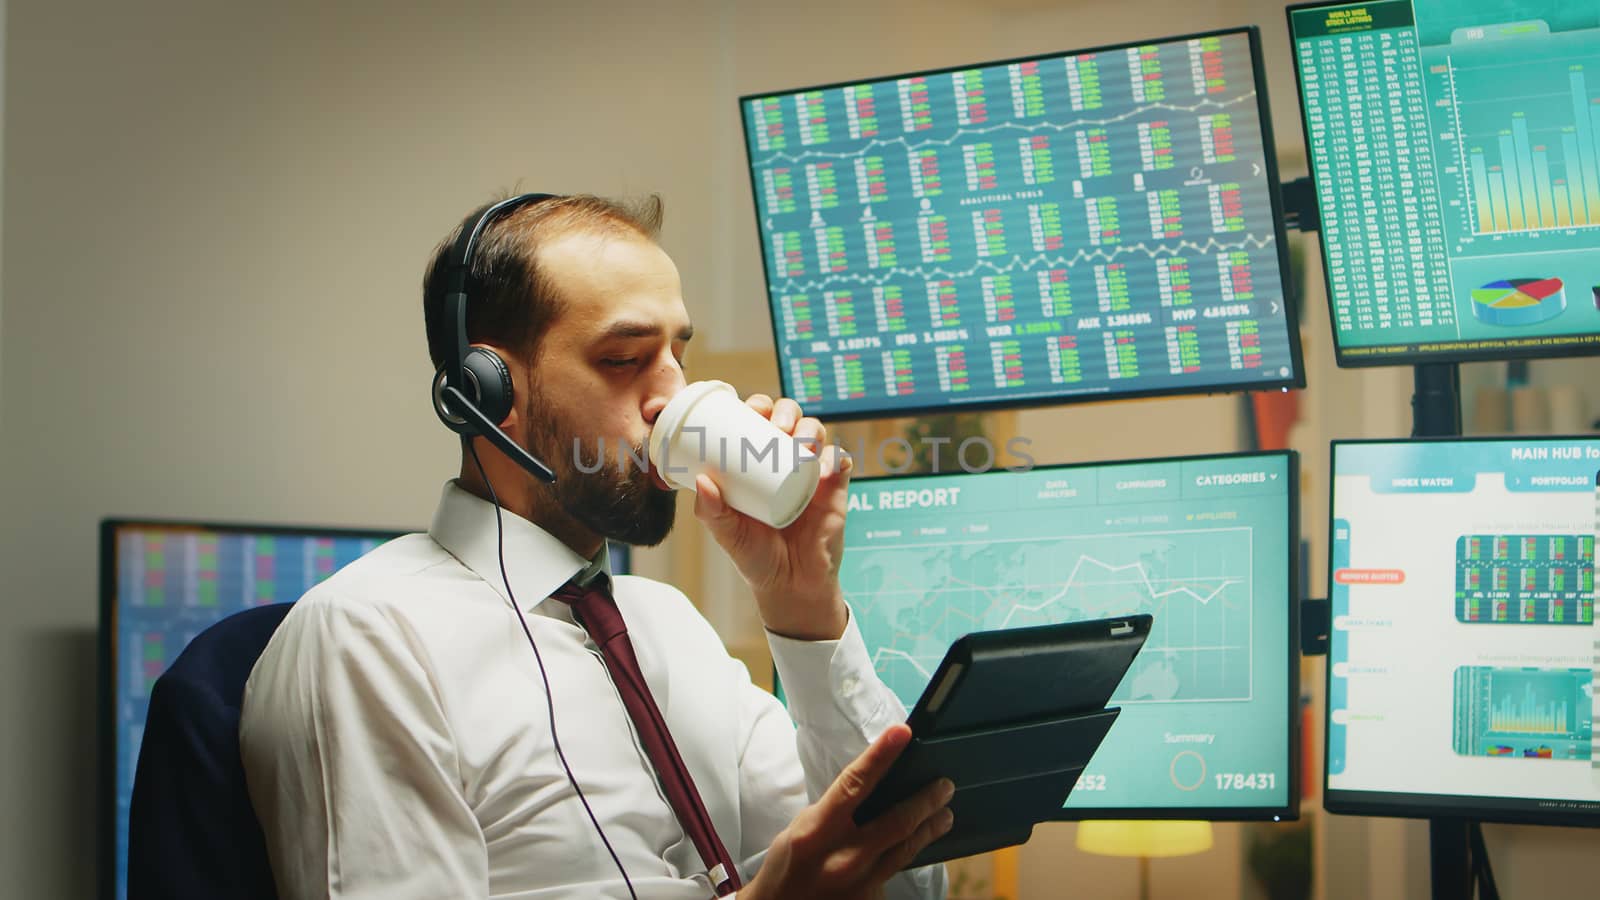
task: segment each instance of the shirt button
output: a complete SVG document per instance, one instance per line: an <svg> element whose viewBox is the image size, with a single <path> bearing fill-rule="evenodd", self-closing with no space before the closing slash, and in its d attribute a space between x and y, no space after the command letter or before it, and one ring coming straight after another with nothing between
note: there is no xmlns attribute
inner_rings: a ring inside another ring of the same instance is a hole
<svg viewBox="0 0 1600 900"><path fill-rule="evenodd" d="M840 686L841 694L847 698L852 697L858 692L860 685L859 681L855 676L850 676L843 679Z"/></svg>

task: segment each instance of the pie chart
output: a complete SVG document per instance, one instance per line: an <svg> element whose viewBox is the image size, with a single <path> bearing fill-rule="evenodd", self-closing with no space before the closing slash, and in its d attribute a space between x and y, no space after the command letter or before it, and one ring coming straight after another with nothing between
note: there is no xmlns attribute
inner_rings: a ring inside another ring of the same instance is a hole
<svg viewBox="0 0 1600 900"><path fill-rule="evenodd" d="M1530 325L1545 322L1558 316L1565 311L1567 303L1563 282L1558 278L1519 278L1495 281L1471 291L1473 317L1487 324L1502 326Z"/></svg>

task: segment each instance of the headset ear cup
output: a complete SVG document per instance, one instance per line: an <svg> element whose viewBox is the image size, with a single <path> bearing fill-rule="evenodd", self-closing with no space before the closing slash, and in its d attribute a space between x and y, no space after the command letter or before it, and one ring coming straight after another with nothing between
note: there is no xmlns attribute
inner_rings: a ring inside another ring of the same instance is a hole
<svg viewBox="0 0 1600 900"><path fill-rule="evenodd" d="M473 393L478 407L490 421L498 425L502 423L513 409L514 387L510 371L503 359L494 351L479 347L472 347L464 359L469 386L477 388Z"/></svg>

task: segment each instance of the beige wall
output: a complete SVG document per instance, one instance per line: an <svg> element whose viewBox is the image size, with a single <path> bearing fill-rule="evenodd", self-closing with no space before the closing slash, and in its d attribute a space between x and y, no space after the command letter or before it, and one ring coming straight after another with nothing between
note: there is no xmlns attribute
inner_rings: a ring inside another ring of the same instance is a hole
<svg viewBox="0 0 1600 900"><path fill-rule="evenodd" d="M661 191L669 211L665 245L678 261L706 351L727 355L771 352L735 97L744 93L1254 22L1264 29L1279 145L1292 158L1301 139L1280 6L1255 0L1090 2L1086 0L823 0L813 3L622 0L601 5L526 3L219 4L202 0L153 0L132 6L100 0L1 2L4 113L0 258L0 643L0 869L19 898L84 897L93 889L95 522L109 514L410 527L423 524L454 457L454 443L428 412L417 286L426 254L456 218L497 190L515 188L628 194ZM1023 412L1016 428L1034 437L1040 462L1225 450L1237 447L1237 401L1199 398ZM1405 374L1334 370L1316 295L1308 303L1307 479L1319 480L1330 434L1403 434ZM1405 895L1427 869L1405 824L1340 819L1321 848L1338 879L1328 896ZM1044 828L1020 856L1023 896L1132 895L1133 863L1080 856L1065 825ZM1497 828L1489 838L1511 894L1578 888L1583 833ZM1153 866L1157 896L1248 895L1239 826L1224 826L1211 854ZM688 565L722 593L733 590L713 554L691 546L692 566L668 549L644 554L643 567L665 576ZM1321 507L1307 509L1308 534L1321 543ZM749 626L723 599L721 620Z"/></svg>

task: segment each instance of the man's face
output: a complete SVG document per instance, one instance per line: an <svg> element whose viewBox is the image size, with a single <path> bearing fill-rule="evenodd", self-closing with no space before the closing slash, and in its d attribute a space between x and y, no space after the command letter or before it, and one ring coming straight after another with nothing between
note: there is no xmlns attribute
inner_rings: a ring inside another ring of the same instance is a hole
<svg viewBox="0 0 1600 900"><path fill-rule="evenodd" d="M542 247L540 262L562 296L564 307L545 335L535 362L525 415L530 449L556 471L555 498L567 514L600 536L649 547L662 541L671 530L676 499L652 469L638 467L651 426L670 397L683 387L682 357L692 333L675 265L655 243L637 234L581 231L564 236Z"/></svg>

